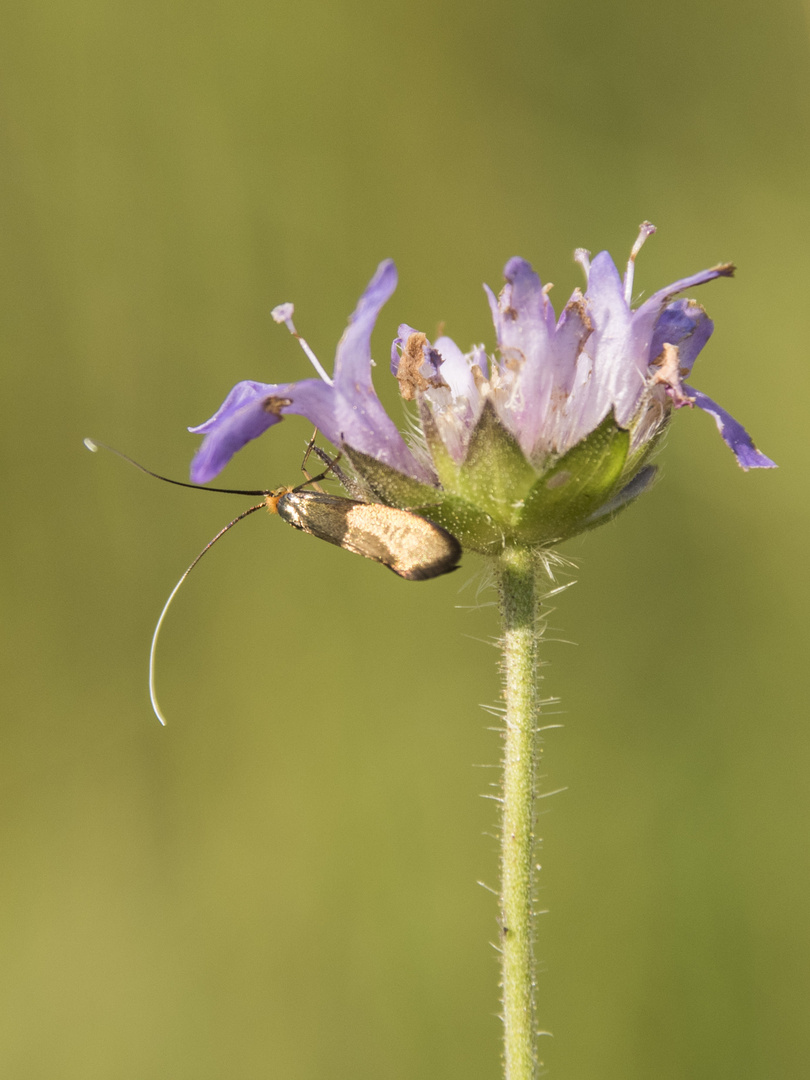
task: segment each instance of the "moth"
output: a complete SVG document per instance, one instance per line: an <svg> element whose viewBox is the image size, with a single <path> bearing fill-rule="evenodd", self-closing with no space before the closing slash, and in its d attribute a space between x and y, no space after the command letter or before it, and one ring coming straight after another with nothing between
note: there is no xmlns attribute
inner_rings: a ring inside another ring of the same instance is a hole
<svg viewBox="0 0 810 1080"><path fill-rule="evenodd" d="M326 469L315 477L308 477L301 485L280 487L273 490L246 490L217 488L171 479L151 471L118 450L90 439L84 439L85 447L94 452L101 448L109 450L152 477L179 486L214 492L262 497L262 501L246 509L219 531L197 556L174 587L160 615L153 635L150 656L150 696L155 713L163 725L165 720L156 700L154 680L155 655L159 632L170 605L183 582L211 546L239 521L263 508L276 515L293 527L334 545L382 564L400 577L409 580L429 580L457 569L462 552L461 544L449 531L413 511L331 494L320 490L306 490L337 470L336 459L330 459L316 448L316 452L328 462ZM314 445L314 436L308 447L307 458Z"/></svg>
<svg viewBox="0 0 810 1080"><path fill-rule="evenodd" d="M293 527L340 547L385 565L397 575L408 580L428 580L456 569L461 555L461 546L456 538L441 526L411 511L320 492L303 490L314 479L296 487L280 488L265 495L265 504L270 512L276 514Z"/></svg>

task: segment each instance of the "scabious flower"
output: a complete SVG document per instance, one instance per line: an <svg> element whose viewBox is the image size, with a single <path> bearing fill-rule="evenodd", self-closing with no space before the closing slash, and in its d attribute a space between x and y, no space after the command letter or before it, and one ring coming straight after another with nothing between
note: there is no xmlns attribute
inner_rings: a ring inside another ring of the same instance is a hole
<svg viewBox="0 0 810 1080"><path fill-rule="evenodd" d="M465 353L448 336L431 343L424 334L403 323L392 346L391 366L404 400L415 404L417 412L410 439L405 439L380 403L371 382L370 336L380 310L396 288L396 270L391 260L381 263L358 304L339 343L331 379L301 338L319 377L285 384L237 383L213 418L191 431L206 435L192 465L192 480L203 484L218 474L236 451L290 414L306 416L344 454L353 467L360 489L381 502L417 510L454 532L468 549L494 554L509 545L548 545L606 521L648 487L656 470L647 461L675 409L694 405L710 414L742 469L774 467L738 422L712 400L684 382L714 327L703 308L690 299L671 300L676 294L719 277L732 277L734 266L725 263L680 280L654 293L635 310L631 307L635 257L654 227L644 222L622 278L609 254L575 253L588 278L585 294L576 289L558 318L544 286L528 262L512 257L504 269L506 283L498 298L486 287L496 333L497 353L488 355L482 344ZM272 313L295 334L292 304L284 304Z"/></svg>

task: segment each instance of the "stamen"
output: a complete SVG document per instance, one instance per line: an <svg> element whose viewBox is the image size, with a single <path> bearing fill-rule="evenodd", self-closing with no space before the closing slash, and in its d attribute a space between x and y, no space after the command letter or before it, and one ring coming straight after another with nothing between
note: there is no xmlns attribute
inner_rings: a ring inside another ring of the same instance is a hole
<svg viewBox="0 0 810 1080"><path fill-rule="evenodd" d="M630 254L624 279L624 294L626 303L630 308L632 297L635 259L649 236L656 232L656 227L649 222L645 221L639 226L639 233Z"/></svg>
<svg viewBox="0 0 810 1080"><path fill-rule="evenodd" d="M333 386L333 380L326 372L304 338L298 334L292 320L292 315L294 311L294 305L288 302L277 306L271 312L272 318L279 324L284 323L293 337L297 339L303 350L319 375L327 385Z"/></svg>
<svg viewBox="0 0 810 1080"><path fill-rule="evenodd" d="M665 342L661 353L652 364L651 376L649 382L650 386L665 385L675 408L680 408L686 405L694 407L695 399L685 394L682 387L681 378L681 371L678 347Z"/></svg>
<svg viewBox="0 0 810 1080"><path fill-rule="evenodd" d="M590 251L583 248L577 248L574 253L574 259L582 266L586 276L586 282L590 271Z"/></svg>

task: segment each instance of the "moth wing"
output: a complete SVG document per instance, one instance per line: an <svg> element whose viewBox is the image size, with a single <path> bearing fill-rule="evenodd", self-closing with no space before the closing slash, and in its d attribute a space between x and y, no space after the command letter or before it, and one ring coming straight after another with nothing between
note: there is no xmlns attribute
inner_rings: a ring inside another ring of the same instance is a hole
<svg viewBox="0 0 810 1080"><path fill-rule="evenodd" d="M461 555L461 548L456 538L439 526L410 511L373 504L359 503L351 510L345 544L350 549L383 563L401 577L413 580L429 579L455 569Z"/></svg>
<svg viewBox="0 0 810 1080"><path fill-rule="evenodd" d="M410 511L373 503L367 503L325 493L300 491L287 494L278 502L277 511L289 524L335 545L386 565L399 576L413 580L429 579L455 569L461 555L461 547L457 539L441 527Z"/></svg>

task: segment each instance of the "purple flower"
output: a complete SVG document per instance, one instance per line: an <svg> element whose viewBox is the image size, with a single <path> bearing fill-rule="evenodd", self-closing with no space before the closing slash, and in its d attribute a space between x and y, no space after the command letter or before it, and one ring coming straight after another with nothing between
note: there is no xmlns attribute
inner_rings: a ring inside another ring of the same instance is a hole
<svg viewBox="0 0 810 1080"><path fill-rule="evenodd" d="M381 263L361 298L337 347L333 378L328 377L305 343L301 342L321 377L282 384L266 384L250 381L241 382L233 388L215 415L201 425L189 430L206 436L192 463L191 474L193 482L204 483L215 477L239 449L290 414L306 416L337 447L346 443L411 476L431 482L432 473L411 451L379 400L372 386L370 337L379 312L396 288L397 274L394 262L388 260ZM273 310L274 319L287 324L293 334L297 337L292 321L293 305L285 303Z"/></svg>
<svg viewBox="0 0 810 1080"><path fill-rule="evenodd" d="M720 277L732 276L734 267L727 263L679 280L652 295L634 311L631 306L635 257L654 227L643 224L622 278L608 253L575 253L587 276L586 293L576 289L558 319L545 288L528 262L514 257L505 266L506 283L498 298L486 287L496 332L498 354L489 357L481 345L465 354L448 336L432 342L404 323L393 345L391 366L404 400L416 402L420 424L407 443L383 408L371 384L370 335L380 310L397 285L393 262L382 262L360 301L337 348L333 379L299 338L320 377L286 384L239 383L209 422L190 430L206 435L192 465L192 480L204 483L217 475L236 451L289 414L303 415L345 454L369 495L391 504L418 507L456 533L466 545L485 552L509 543L550 543L605 520L647 487L655 470L645 462L675 408L694 405L713 416L723 438L744 469L773 467L738 422L710 399L684 382L714 327L702 307L690 300L671 300L675 294ZM295 334L290 304L275 309L274 316Z"/></svg>

